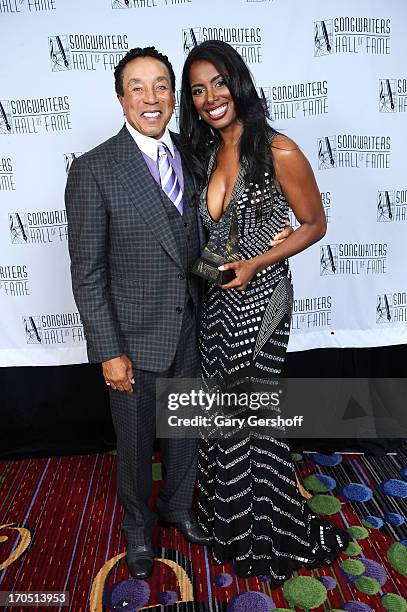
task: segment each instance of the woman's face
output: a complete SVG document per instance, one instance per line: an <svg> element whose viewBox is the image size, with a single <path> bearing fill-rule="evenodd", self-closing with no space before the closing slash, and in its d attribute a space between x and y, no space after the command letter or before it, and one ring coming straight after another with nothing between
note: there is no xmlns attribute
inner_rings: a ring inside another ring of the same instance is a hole
<svg viewBox="0 0 407 612"><path fill-rule="evenodd" d="M212 63L202 60L193 63L190 70L190 82L192 98L196 109L201 118L212 127L216 129L221 130L230 126L238 121L233 99L223 77Z"/></svg>

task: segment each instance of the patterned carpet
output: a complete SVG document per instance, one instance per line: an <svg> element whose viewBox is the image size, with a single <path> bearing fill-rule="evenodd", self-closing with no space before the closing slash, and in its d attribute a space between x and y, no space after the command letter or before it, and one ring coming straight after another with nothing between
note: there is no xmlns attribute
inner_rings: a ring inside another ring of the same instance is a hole
<svg viewBox="0 0 407 612"><path fill-rule="evenodd" d="M116 501L115 457L111 454L0 462L0 591L70 591L70 604L65 607L39 605L37 609L99 612L121 609L131 612L147 607L168 612L187 611L267 612L271 610L346 610L351 612L406 611L407 581L407 449L405 445L396 455L377 458L358 455L293 455L303 482L314 495L310 502L312 508L336 524L351 530L352 542L344 555L331 568L297 573L279 589L270 591L267 576L245 580L236 577L230 565L212 566L206 549L187 543L175 529L157 528L154 537L157 560L152 577L146 581L130 580L124 559L125 544L120 532L121 510ZM155 496L160 485L160 465L156 456L153 468ZM16 606L1 608L8 612L22 612L28 608Z"/></svg>

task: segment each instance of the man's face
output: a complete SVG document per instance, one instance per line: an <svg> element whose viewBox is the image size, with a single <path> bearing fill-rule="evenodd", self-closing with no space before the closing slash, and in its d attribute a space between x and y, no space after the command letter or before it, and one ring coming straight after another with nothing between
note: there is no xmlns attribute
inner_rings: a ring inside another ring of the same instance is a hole
<svg viewBox="0 0 407 612"><path fill-rule="evenodd" d="M118 97L128 122L138 131L143 134L157 139L161 138L173 113L175 104L175 98L172 90L170 76L168 69L161 61L150 57L140 57L127 63L122 73L123 95Z"/></svg>

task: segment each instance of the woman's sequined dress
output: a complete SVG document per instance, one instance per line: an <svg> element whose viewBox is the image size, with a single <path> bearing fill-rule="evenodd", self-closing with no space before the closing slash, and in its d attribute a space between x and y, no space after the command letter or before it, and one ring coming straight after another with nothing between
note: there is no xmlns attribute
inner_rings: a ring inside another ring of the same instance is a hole
<svg viewBox="0 0 407 612"><path fill-rule="evenodd" d="M215 562L234 561L236 573L244 578L253 575L270 575L276 586L289 577L293 570L302 567L314 568L329 564L346 548L349 539L346 533L313 514L298 489L289 447L283 439L261 434L251 434L244 438L226 437L214 439L204 435L199 442L198 471L198 520L202 528L213 537L213 557ZM204 303L200 335L200 348L203 377L228 381L248 379L255 385L279 376L284 361L289 336L293 296L288 260L283 260L258 273L251 281L246 291L224 290L211 282ZM270 241L281 228L288 216L288 203L267 175L263 194L255 185L246 183L242 165L228 206L218 223L228 223L228 216L234 208L238 223L240 259L248 259L268 251ZM215 229L216 223L208 212L205 189L201 196L199 208L203 223L209 234ZM216 151L209 162L208 177L212 174Z"/></svg>

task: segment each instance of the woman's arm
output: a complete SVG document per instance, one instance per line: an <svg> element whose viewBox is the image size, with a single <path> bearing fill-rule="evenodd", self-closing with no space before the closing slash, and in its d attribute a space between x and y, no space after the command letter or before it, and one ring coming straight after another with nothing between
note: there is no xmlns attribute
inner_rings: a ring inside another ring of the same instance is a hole
<svg viewBox="0 0 407 612"><path fill-rule="evenodd" d="M234 268L237 276L233 281L222 287L226 288L235 288L244 290L254 274L279 261L299 253L322 238L326 231L326 219L320 195L312 169L308 161L295 143L285 136L278 135L273 139L272 152L276 178L300 225L296 230L281 243L261 255L246 261L241 260L233 263L224 265L224 269Z"/></svg>
<svg viewBox="0 0 407 612"><path fill-rule="evenodd" d="M256 257L258 267L257 272L271 264L298 253L319 240L326 234L326 218L317 184L311 167L307 159L294 142L285 136L278 135L273 139L272 152L276 178L300 225L281 245L275 247L263 255Z"/></svg>

